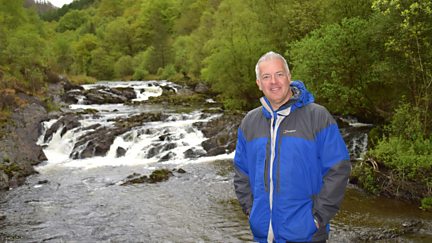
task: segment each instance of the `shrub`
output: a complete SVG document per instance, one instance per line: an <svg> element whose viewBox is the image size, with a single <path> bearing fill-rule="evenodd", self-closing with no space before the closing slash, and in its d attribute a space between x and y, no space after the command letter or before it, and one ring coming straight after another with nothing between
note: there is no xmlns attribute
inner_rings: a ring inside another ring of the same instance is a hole
<svg viewBox="0 0 432 243"><path fill-rule="evenodd" d="M421 207L419 208L426 210L432 210L432 197L425 197L427 198L423 198L421 201Z"/></svg>

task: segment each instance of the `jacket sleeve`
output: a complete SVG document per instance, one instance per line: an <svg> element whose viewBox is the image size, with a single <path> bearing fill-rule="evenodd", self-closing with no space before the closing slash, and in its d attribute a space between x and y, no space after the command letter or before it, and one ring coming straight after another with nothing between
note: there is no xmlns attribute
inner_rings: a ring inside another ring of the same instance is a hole
<svg viewBox="0 0 432 243"><path fill-rule="evenodd" d="M344 141L340 133L337 125L333 118L328 118L329 125L318 134L317 139L319 150L319 159L321 163L323 176L322 180L323 184L319 194L314 199L313 213L320 226L326 226L338 211L341 203L343 199L349 176L351 169L351 165L349 159L349 154Z"/></svg>
<svg viewBox="0 0 432 243"><path fill-rule="evenodd" d="M253 198L250 185L247 164L246 152L245 141L243 134L240 128L238 130L238 135L234 160L234 186L236 195L244 213L248 216L252 207Z"/></svg>

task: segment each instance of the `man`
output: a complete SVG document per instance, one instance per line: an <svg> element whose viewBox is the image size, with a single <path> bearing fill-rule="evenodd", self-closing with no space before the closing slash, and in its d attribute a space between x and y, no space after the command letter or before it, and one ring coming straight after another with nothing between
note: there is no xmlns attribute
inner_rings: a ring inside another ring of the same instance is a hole
<svg viewBox="0 0 432 243"><path fill-rule="evenodd" d="M300 81L291 81L291 75L286 60L280 54L269 52L262 56L256 65L256 83L265 96L260 99L262 106L249 112L242 121L238 131L238 138L234 160L235 170L234 183L236 194L244 212L249 216L250 227L256 242L327 242L329 229L329 221L337 212L342 201L351 168L348 151L334 119L324 107L314 103L314 98Z"/></svg>

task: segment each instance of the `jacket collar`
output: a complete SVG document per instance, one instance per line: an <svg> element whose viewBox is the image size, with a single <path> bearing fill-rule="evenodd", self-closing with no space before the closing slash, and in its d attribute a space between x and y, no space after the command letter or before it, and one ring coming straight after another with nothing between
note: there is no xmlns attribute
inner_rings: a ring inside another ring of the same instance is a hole
<svg viewBox="0 0 432 243"><path fill-rule="evenodd" d="M293 95L289 100L276 111L273 110L269 101L266 97L259 98L262 105L262 111L265 117L269 119L278 114L278 115L287 116L291 112L298 108L302 107L310 103L314 102L314 98L312 94L307 90L303 82L297 80L291 82L290 87Z"/></svg>

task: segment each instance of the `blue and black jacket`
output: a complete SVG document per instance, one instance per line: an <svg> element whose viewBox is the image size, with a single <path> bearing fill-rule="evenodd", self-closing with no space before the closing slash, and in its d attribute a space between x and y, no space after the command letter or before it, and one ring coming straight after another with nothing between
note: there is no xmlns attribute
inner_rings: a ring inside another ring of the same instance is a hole
<svg viewBox="0 0 432 243"><path fill-rule="evenodd" d="M329 221L337 213L344 194L351 168L348 151L334 119L324 107L315 103L312 94L307 91L303 83L299 81L292 81L291 88L293 95L287 103L275 111L271 107L269 102L265 97L261 98L262 106L249 112L242 121L238 130L238 138L234 160L235 170L234 183L236 194L245 213L249 215L249 223L255 241L262 242L272 241L277 242L301 242L320 241L328 238L329 226ZM315 220L320 225L319 230L316 226Z"/></svg>

